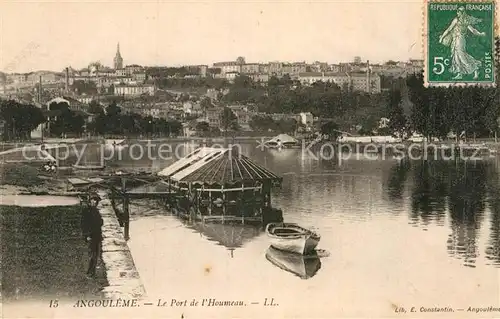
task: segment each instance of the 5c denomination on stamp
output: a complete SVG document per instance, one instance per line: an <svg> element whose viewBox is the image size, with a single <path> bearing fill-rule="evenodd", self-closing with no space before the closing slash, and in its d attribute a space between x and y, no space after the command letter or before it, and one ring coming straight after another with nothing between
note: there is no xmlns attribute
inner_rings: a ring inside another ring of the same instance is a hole
<svg viewBox="0 0 500 319"><path fill-rule="evenodd" d="M482 1L460 1L446 2L429 0L426 4L426 14L425 53L426 84L430 85L449 84L473 84L494 85L496 81L494 67L495 12L496 8L495 1L490 0Z"/></svg>

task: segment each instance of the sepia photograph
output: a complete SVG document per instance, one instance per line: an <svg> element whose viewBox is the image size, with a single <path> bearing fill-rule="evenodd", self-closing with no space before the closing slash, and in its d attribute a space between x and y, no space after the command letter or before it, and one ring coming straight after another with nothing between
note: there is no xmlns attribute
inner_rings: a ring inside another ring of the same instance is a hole
<svg viewBox="0 0 500 319"><path fill-rule="evenodd" d="M2 318L201 318L500 318L500 90L496 84L500 73L500 39L496 0L327 0L223 1L117 0L5 0L0 3L0 312Z"/></svg>

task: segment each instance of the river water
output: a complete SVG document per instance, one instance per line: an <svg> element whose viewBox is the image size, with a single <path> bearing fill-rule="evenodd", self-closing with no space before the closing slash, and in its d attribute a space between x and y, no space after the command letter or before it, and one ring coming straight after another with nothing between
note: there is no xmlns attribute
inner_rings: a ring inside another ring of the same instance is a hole
<svg viewBox="0 0 500 319"><path fill-rule="evenodd" d="M269 241L261 230L250 227L236 227L216 225L188 225L160 209L137 205L131 228L130 248L149 296L168 299L214 298L222 300L242 300L246 303L259 302L254 311L260 311L264 298L272 298L280 305L266 309L268 315L303 317L371 317L395 315L395 307L454 307L466 311L468 307L495 306L499 304L500 208L498 165L496 160L474 161L414 161L401 164L391 158L375 160L317 160L314 155L302 150L262 150L250 144L242 146L244 154L284 177L283 186L273 192L273 206L283 209L285 220L318 230L322 237L318 248L326 251L320 259L309 262L269 252ZM164 162L152 161L151 168L156 170L164 166ZM458 310L451 317L461 316Z"/></svg>
<svg viewBox="0 0 500 319"><path fill-rule="evenodd" d="M414 308L418 312L407 316L437 315L419 313L421 307L453 307L456 312L444 314L452 318L472 315L467 312L468 307L499 306L500 226L500 197L498 160L468 161L413 161L400 163L391 158L375 160L322 160L302 150L261 150L252 143L242 146L242 152L283 177L283 186L273 191L273 206L283 209L284 219L316 230L322 237L318 247L322 252L320 258L305 261L269 250L269 241L261 229L248 226L211 225L187 224L151 202L134 201L129 246L149 299L155 304L161 299L171 303L171 299L189 301L193 299L242 300L246 308L190 307L168 307L162 310L164 316L199 315L206 317L236 317L253 316L309 318L356 317L398 317L397 307ZM113 166L157 171L173 160L131 159L129 153ZM265 298L273 300L276 306L264 306ZM499 313L483 313L480 317L495 317Z"/></svg>

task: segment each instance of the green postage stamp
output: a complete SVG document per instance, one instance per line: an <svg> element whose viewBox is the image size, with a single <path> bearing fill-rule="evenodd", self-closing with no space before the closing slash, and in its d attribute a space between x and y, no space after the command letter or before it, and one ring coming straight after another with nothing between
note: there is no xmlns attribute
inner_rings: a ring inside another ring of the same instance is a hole
<svg viewBox="0 0 500 319"><path fill-rule="evenodd" d="M448 2L438 1L427 1L425 10L426 20L425 46L426 50L426 81L427 85L451 84L477 84L494 85L496 80L494 59L495 49L495 1L472 1L452 1Z"/></svg>

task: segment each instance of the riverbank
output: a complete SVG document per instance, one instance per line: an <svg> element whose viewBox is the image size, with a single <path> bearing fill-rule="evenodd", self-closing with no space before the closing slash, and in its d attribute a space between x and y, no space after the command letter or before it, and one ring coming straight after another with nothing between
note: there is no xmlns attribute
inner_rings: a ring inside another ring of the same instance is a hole
<svg viewBox="0 0 500 319"><path fill-rule="evenodd" d="M87 246L81 235L80 222L80 206L74 204L69 206L31 207L9 206L2 206L0 210L2 235L1 246L2 251L1 270L3 274L2 285L2 297L4 302L58 299L104 298L103 288L108 285L105 266L101 261L98 265L96 280L88 279L85 274L88 261Z"/></svg>
<svg viewBox="0 0 500 319"><path fill-rule="evenodd" d="M45 177L40 175L38 169L32 166L12 163L13 164L3 165L0 168L0 196L9 195L25 195L29 194L36 195L48 195L51 193L61 193L67 191L67 184L64 179L55 177Z"/></svg>
<svg viewBox="0 0 500 319"><path fill-rule="evenodd" d="M103 221L103 234L102 253L98 267L96 280L88 279L85 275L88 259L87 246L82 237L80 226L81 210L78 199L74 197L34 196L18 195L24 191L22 187L10 185L2 185L0 189L2 198L2 206L0 210L2 237L1 245L3 258L0 265L5 283L3 289L5 301L19 301L35 299L116 298L128 299L141 297L145 292L131 254L119 223L105 194L100 194L104 199L98 204Z"/></svg>

